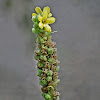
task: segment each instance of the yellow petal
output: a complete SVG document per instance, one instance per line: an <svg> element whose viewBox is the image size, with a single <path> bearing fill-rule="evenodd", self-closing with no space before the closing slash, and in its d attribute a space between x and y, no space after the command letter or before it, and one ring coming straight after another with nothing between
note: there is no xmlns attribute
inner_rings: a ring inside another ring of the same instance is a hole
<svg viewBox="0 0 100 100"><path fill-rule="evenodd" d="M32 13L32 16L36 15L36 13Z"/></svg>
<svg viewBox="0 0 100 100"><path fill-rule="evenodd" d="M41 23L43 18L40 14L39 14L38 17L38 19Z"/></svg>
<svg viewBox="0 0 100 100"><path fill-rule="evenodd" d="M46 13L50 13L50 9L47 5L47 7L44 7L43 12L46 11L48 12Z"/></svg>
<svg viewBox="0 0 100 100"><path fill-rule="evenodd" d="M38 13L42 13L42 11L40 7L36 7L35 10L37 13L38 15Z"/></svg>
<svg viewBox="0 0 100 100"><path fill-rule="evenodd" d="M51 24L55 22L55 18L53 17L49 17L51 18L47 18L46 22L49 24Z"/></svg>
<svg viewBox="0 0 100 100"><path fill-rule="evenodd" d="M40 29L41 28L42 29L44 25L41 21L39 24Z"/></svg>
<svg viewBox="0 0 100 100"><path fill-rule="evenodd" d="M48 17L51 17L53 15L50 13L49 12Z"/></svg>
<svg viewBox="0 0 100 100"><path fill-rule="evenodd" d="M47 24L44 25L45 31L50 32L51 32L51 27Z"/></svg>
<svg viewBox="0 0 100 100"><path fill-rule="evenodd" d="M43 19L45 19L46 20L48 15L47 11L44 11L43 14Z"/></svg>

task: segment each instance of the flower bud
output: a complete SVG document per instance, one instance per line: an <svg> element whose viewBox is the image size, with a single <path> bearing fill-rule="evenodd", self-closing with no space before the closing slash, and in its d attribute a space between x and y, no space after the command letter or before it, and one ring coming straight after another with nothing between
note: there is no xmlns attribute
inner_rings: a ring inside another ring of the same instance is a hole
<svg viewBox="0 0 100 100"><path fill-rule="evenodd" d="M32 28L32 32L35 33L39 33L34 29L36 28Z"/></svg>
<svg viewBox="0 0 100 100"><path fill-rule="evenodd" d="M36 29L38 26L38 24L34 24L33 27Z"/></svg>
<svg viewBox="0 0 100 100"><path fill-rule="evenodd" d="M47 37L43 37L43 40L46 41L47 39Z"/></svg>
<svg viewBox="0 0 100 100"><path fill-rule="evenodd" d="M39 56L35 55L35 59L38 60L39 60Z"/></svg>
<svg viewBox="0 0 100 100"><path fill-rule="evenodd" d="M46 94L45 97L46 100L50 100L51 98L52 97L48 94Z"/></svg>
<svg viewBox="0 0 100 100"><path fill-rule="evenodd" d="M32 16L32 21L35 22L36 22L36 15Z"/></svg>
<svg viewBox="0 0 100 100"><path fill-rule="evenodd" d="M40 84L43 86L44 86L44 82L43 84L42 80L40 80Z"/></svg>
<svg viewBox="0 0 100 100"><path fill-rule="evenodd" d="M45 34L47 37L50 36L51 32L46 32Z"/></svg>

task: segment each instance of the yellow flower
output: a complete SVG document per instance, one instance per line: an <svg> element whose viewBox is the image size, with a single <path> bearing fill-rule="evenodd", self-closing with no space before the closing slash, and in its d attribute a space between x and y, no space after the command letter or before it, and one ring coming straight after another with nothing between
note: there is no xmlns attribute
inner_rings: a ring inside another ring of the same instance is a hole
<svg viewBox="0 0 100 100"><path fill-rule="evenodd" d="M42 11L40 7L37 7L35 8L36 13L32 13L32 16L39 14L39 13L42 13ZM36 13L38 13L36 14Z"/></svg>
<svg viewBox="0 0 100 100"><path fill-rule="evenodd" d="M38 18L38 19L40 22L39 21L39 26L42 30L43 28L44 27L47 32L51 32L51 27L47 24L51 24L55 22L55 18L50 16L52 16L52 14L50 12L50 8L48 7L44 7L42 14L42 17L39 13Z"/></svg>
<svg viewBox="0 0 100 100"><path fill-rule="evenodd" d="M51 32L51 27L48 24L51 24L55 22L55 18L54 17L51 17L53 15L50 13L50 8L48 6L43 8L43 13L40 7L37 7L35 8L36 13L32 13L32 16L37 15L38 14L38 19L40 22L39 22L39 26L40 28L43 29L43 26L47 32ZM38 13L36 14L36 13Z"/></svg>

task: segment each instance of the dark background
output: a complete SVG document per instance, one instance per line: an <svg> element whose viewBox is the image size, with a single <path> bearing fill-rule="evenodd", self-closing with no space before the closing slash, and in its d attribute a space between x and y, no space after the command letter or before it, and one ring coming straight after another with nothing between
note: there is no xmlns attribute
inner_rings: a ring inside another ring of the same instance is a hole
<svg viewBox="0 0 100 100"><path fill-rule="evenodd" d="M61 81L58 88L61 93L61 97L60 95L61 100L100 100L100 0L0 0L0 100L43 100L41 93L38 79L36 70L35 61L33 57L33 52L35 48L35 43L36 35L31 32L32 25L31 18L31 13L34 12L34 7L38 6L42 7L47 6L51 7L51 11L56 19L56 23L53 24L52 27L53 30L57 30L59 32L52 34L54 42L57 42L58 54L58 58L61 62L60 65L61 67L59 73L59 77Z"/></svg>

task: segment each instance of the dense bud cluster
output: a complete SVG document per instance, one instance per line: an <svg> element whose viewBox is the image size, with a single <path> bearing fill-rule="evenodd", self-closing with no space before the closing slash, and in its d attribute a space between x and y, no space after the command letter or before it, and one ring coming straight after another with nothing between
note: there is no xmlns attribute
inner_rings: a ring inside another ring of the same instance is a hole
<svg viewBox="0 0 100 100"><path fill-rule="evenodd" d="M43 26L42 30L40 26L39 28L39 23L40 23L38 19L38 16L43 14L41 13L42 14L38 13L37 15L33 15L32 18L32 20L34 23L32 30L33 33L37 33L37 37L36 44L37 42L36 49L34 52L35 54L35 59L38 61L37 66L38 74L40 81L41 86L42 84L41 92L42 90L42 95L45 99L46 100L59 100L59 95L61 94L57 91L56 87L57 85L60 81L60 79L58 79L59 63L59 61L57 59L57 54L56 56L57 49L55 48L56 44L55 42L52 42L52 36L50 36L51 32L49 32L46 30L45 29ZM35 11L39 12L40 11L39 7L38 10ZM46 11L46 6L45 8L45 13ZM48 8L47 6L47 10L48 12Z"/></svg>

